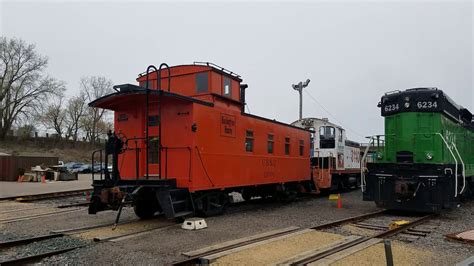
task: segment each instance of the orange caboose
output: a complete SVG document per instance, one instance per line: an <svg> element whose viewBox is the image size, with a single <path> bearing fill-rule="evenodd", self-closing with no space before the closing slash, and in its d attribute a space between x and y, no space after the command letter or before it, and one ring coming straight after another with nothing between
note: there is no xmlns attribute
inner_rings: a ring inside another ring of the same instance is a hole
<svg viewBox="0 0 474 266"><path fill-rule="evenodd" d="M229 192L238 191L247 199L256 196L290 197L300 191L307 190L311 187L310 150L310 132L301 128L250 114L244 112L246 86L237 74L209 63L196 63L191 65L181 65L142 74L137 78L138 86L129 84L114 86L115 92L91 102L90 106L114 111L114 132L110 136L105 152L105 159L112 155L113 173L106 172L105 177L93 180L94 194L90 209L91 214L106 209L118 209L121 203L130 202L134 205L136 214L141 217L150 216L161 210L169 218L187 215L197 212L210 215L221 212L227 201Z"/></svg>

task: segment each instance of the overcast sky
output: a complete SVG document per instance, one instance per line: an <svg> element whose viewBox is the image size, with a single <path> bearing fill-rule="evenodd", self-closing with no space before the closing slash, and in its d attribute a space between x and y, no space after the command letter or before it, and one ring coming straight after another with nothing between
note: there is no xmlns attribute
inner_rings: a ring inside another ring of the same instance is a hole
<svg viewBox="0 0 474 266"><path fill-rule="evenodd" d="M309 78L311 81L304 96L303 116L324 117L347 128L349 138L362 142L364 136L383 133L383 120L376 105L384 92L425 86L442 88L456 102L474 112L473 72L473 5L471 1L420 2L354 2L261 2L257 3L243 2L224 3L212 2L103 2L98 4L90 2L24 2L0 0L0 35L20 38L37 45L38 52L49 57L48 74L67 82L68 96L77 93L79 80L82 76L95 75L105 76L117 83L135 83L135 78L150 64L158 65L163 62L173 65L204 61L213 62L240 74L249 87L247 97L251 113L290 123L298 118L298 93L291 88L291 84ZM315 98L324 108L317 104L309 95Z"/></svg>

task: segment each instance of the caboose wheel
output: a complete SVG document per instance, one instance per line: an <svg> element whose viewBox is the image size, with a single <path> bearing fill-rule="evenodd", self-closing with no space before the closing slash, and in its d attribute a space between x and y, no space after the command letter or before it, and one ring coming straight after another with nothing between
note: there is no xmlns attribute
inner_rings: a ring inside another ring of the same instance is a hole
<svg viewBox="0 0 474 266"><path fill-rule="evenodd" d="M223 192L210 192L212 193L207 193L200 196L195 201L199 214L206 217L220 214L224 212L228 201L228 195Z"/></svg>
<svg viewBox="0 0 474 266"><path fill-rule="evenodd" d="M158 207L157 205L152 203L153 202L141 201L137 201L134 207L134 211L137 216L142 219L147 219L152 218L157 211L158 211Z"/></svg>
<svg viewBox="0 0 474 266"><path fill-rule="evenodd" d="M148 188L142 188L137 194L135 197L134 204L134 211L137 216L142 219L145 219L153 217L155 213L159 211L161 212L161 209L157 198L154 191Z"/></svg>

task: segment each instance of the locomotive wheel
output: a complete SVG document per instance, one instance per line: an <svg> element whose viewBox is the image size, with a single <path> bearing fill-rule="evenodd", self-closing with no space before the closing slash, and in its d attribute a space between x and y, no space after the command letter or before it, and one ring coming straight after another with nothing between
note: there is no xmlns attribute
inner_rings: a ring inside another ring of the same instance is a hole
<svg viewBox="0 0 474 266"><path fill-rule="evenodd" d="M228 202L228 195L223 192L213 192L202 195L196 199L196 201L198 208L198 212L202 215L206 217L222 214L225 210L226 206Z"/></svg>

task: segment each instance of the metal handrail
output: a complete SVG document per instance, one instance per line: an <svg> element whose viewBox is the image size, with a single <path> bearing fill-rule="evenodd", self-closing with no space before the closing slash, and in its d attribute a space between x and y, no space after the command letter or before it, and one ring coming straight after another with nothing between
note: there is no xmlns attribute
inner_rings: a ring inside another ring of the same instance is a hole
<svg viewBox="0 0 474 266"><path fill-rule="evenodd" d="M95 166L94 161L95 155L98 151L100 156L99 162L100 164L100 180L103 180L102 171L103 171L102 164L103 166L103 161L102 150L96 150L92 152L92 165L91 163L92 171L92 181L96 180L95 179L94 166Z"/></svg>
<svg viewBox="0 0 474 266"><path fill-rule="evenodd" d="M434 133L435 135L439 135L443 141L450 152L455 161L456 165L455 170L455 196L453 197L457 197L458 193L458 182L457 178L458 174L457 175L458 170L458 166L457 168L458 162L453 152L448 143L444 137L441 133Z"/></svg>
<svg viewBox="0 0 474 266"><path fill-rule="evenodd" d="M195 65L207 66L212 67L221 70L221 71L238 78L242 77L236 73L218 65L210 62L200 62L196 61L192 63Z"/></svg>
<svg viewBox="0 0 474 266"><path fill-rule="evenodd" d="M459 151L458 151L457 147L454 142L452 142L452 146L453 146L461 162L462 166L462 173L463 181L463 185L460 192L458 193L461 194L462 194L465 188L466 183L465 172L465 165L461 156L460 155Z"/></svg>
<svg viewBox="0 0 474 266"><path fill-rule="evenodd" d="M361 166L360 165L361 171L361 191L364 192L365 192L366 184L365 177L366 163L363 163L366 161L368 152L371 146L371 142L372 143L378 138L380 141L380 137L391 136L395 136L395 134L388 134L384 135L375 135L367 137L368 139L369 137L369 142L365 150L362 158L360 162Z"/></svg>
<svg viewBox="0 0 474 266"><path fill-rule="evenodd" d="M372 138L371 138L365 150L362 158L360 163L361 165L360 170L361 168L361 191L364 192L365 192L365 188L366 184L365 179L365 170L366 168L364 163L363 163L366 159L368 152L370 148L371 144L374 139Z"/></svg>
<svg viewBox="0 0 474 266"><path fill-rule="evenodd" d="M466 181L465 180L465 166L463 161L460 155L454 142L451 142L451 146L440 132L436 132L438 133L415 133L412 135L439 135L448 149L452 156L454 160L456 165L455 170L455 197L457 197L458 193L458 164L459 164L457 159L451 147L452 146L455 150L458 155L460 160L461 160L461 164L463 169L462 171L463 181L463 186L459 194L463 192L464 190Z"/></svg>

